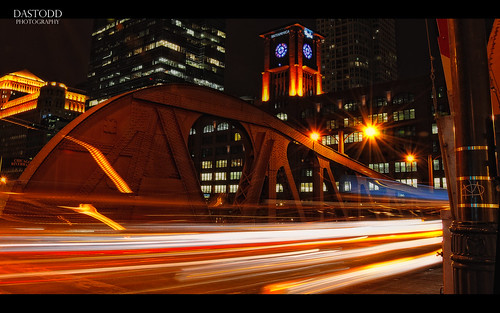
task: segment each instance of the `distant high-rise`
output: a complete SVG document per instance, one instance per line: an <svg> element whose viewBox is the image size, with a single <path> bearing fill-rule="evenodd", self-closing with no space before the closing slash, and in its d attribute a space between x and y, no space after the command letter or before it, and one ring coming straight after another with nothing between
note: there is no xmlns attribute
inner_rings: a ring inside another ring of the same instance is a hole
<svg viewBox="0 0 500 313"><path fill-rule="evenodd" d="M395 21L391 19L376 19L316 19L316 28L325 38L322 47L322 67L321 71L324 77L323 84L323 91L328 92L337 91L351 88L367 86L376 83L397 79L397 64L395 30Z"/></svg>
<svg viewBox="0 0 500 313"><path fill-rule="evenodd" d="M109 19L109 20L95 20L92 36L92 46L88 77L88 94L90 98L89 106L93 106L115 95L134 89L146 86L170 82L188 82L220 90L224 90L225 46L225 20L206 19Z"/></svg>

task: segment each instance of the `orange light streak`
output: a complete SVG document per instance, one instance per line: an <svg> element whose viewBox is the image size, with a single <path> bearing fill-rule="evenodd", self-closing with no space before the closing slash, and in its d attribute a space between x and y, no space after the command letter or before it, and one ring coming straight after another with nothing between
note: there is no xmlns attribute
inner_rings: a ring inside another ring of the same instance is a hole
<svg viewBox="0 0 500 313"><path fill-rule="evenodd" d="M77 207L59 206L62 208L66 208L71 209L79 213L87 215L92 217L102 222L110 227L115 230L125 230L125 227L122 226L116 222L98 212L96 208L93 205L89 204L80 204L79 207Z"/></svg>
<svg viewBox="0 0 500 313"><path fill-rule="evenodd" d="M271 284L264 287L263 293L286 293L301 294L322 293L342 288L363 282L392 276L437 264L442 261L440 256L437 254L441 249L417 256L403 258L382 262L367 265L332 274L320 275L313 278L302 279Z"/></svg>
<svg viewBox="0 0 500 313"><path fill-rule="evenodd" d="M109 162L100 150L91 145L81 141L69 136L64 137L80 145L89 151L89 152L99 166L112 181L121 193L134 193L127 184L111 165Z"/></svg>

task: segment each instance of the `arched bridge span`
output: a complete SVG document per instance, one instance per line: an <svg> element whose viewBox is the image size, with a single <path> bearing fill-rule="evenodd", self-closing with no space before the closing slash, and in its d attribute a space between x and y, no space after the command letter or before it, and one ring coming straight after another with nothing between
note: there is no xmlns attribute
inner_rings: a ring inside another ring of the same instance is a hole
<svg viewBox="0 0 500 313"><path fill-rule="evenodd" d="M329 192L339 199L339 194L332 171L332 164L339 164L364 176L383 179L387 177L346 156L313 141L305 134L298 131L277 118L242 100L208 88L185 84L169 84L140 89L122 94L96 106L74 120L58 133L36 156L13 187L13 198L17 193L38 195L41 200L33 201L32 205L36 207L38 201L46 202L60 208L83 203L113 200L113 208L102 205L108 214L117 218L119 214L134 218L138 206L146 205L160 207L173 215L186 209L195 217L206 217L209 206L200 188L200 175L194 165L188 145L191 127L204 115L236 122L243 128L248 143L244 167L232 202L242 215L252 215L264 192L268 199L276 199L276 179L278 171L285 176L288 183L292 201L301 219L306 219L302 209L301 198L292 173L287 152L291 143L313 151L315 168L313 178L315 186L323 186L323 181L328 181L332 187ZM314 189L314 199L320 201L325 200L325 191L320 187ZM267 214L272 219L275 215L276 203L271 203ZM16 210L7 206L3 213L7 215Z"/></svg>

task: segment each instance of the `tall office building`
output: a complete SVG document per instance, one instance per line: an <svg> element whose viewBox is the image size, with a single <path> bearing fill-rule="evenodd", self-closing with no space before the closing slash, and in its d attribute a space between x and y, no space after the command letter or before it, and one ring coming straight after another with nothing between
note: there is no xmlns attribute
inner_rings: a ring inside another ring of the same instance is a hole
<svg viewBox="0 0 500 313"><path fill-rule="evenodd" d="M316 30L326 37L322 46L322 67L321 71L324 76L323 86L324 92L330 92L359 87L363 87L373 84L397 79L397 61L396 50L395 21L391 19L316 19Z"/></svg>
<svg viewBox="0 0 500 313"><path fill-rule="evenodd" d="M207 19L109 19L95 21L92 36L92 46L88 77L88 94L90 98L89 106L95 105L111 97L130 90L146 86L170 82L188 82L220 90L224 90L225 46L225 24L224 20Z"/></svg>

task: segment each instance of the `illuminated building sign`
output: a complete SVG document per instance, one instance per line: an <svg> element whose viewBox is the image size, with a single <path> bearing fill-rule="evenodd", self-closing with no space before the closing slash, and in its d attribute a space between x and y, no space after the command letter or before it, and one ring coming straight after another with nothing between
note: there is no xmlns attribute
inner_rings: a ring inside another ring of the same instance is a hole
<svg viewBox="0 0 500 313"><path fill-rule="evenodd" d="M311 39L313 39L314 34L310 29L306 28L304 28L303 32L305 37Z"/></svg>
<svg viewBox="0 0 500 313"><path fill-rule="evenodd" d="M278 33L273 34L269 37L273 38L288 34L289 34L290 31L288 29L283 31L282 31Z"/></svg>

